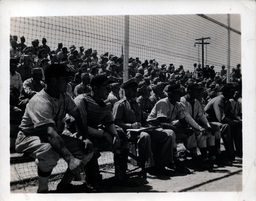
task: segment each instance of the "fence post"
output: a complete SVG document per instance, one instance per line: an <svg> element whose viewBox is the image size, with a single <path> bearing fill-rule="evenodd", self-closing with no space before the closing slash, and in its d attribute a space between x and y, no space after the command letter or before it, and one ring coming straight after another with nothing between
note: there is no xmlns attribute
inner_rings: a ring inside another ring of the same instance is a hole
<svg viewBox="0 0 256 201"><path fill-rule="evenodd" d="M124 55L123 72L123 82L127 81L129 77L128 72L128 68L129 52L129 17L127 14L125 17L125 26L124 41L125 45L124 43Z"/></svg>
<svg viewBox="0 0 256 201"><path fill-rule="evenodd" d="M230 14L227 14L228 29L228 59L227 64L228 62L227 67L227 78L226 83L229 83L230 81Z"/></svg>

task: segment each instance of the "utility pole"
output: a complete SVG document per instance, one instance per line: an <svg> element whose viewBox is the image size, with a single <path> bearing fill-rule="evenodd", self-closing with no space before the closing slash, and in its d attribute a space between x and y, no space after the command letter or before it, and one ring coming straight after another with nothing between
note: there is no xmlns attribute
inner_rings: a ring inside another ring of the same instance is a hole
<svg viewBox="0 0 256 201"><path fill-rule="evenodd" d="M204 45L211 44L209 42L205 42L204 40L209 39L211 38L209 37L202 38L204 37L197 39L194 40L198 41L202 41L200 42L195 42L195 44L199 44L202 45L202 68L204 68Z"/></svg>

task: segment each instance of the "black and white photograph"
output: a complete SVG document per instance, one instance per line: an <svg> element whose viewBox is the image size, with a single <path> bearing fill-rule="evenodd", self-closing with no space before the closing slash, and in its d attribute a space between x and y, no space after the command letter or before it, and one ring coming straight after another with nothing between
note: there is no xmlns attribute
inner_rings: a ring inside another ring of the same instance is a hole
<svg viewBox="0 0 256 201"><path fill-rule="evenodd" d="M1 42L5 48L1 47L1 89L4 95L2 102L1 148L2 152L1 176L5 192L0 200L55 200L59 199L120 200L120 194L123 200L133 199L138 200L250 200L256 199L255 188L255 67L255 11L256 5L254 1L218 1L214 3L199 1L130 1L93 2L89 1L28 1L18 0L13 3L6 1L0 2L1 14Z"/></svg>

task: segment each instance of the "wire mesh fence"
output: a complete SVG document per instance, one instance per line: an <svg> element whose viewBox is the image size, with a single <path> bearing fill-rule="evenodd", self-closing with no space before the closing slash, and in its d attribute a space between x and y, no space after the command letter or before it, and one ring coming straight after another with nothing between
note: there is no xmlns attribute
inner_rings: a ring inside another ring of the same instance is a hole
<svg viewBox="0 0 256 201"><path fill-rule="evenodd" d="M185 70L193 70L193 63L201 63L202 54L200 45L195 45L195 39L203 37L210 37L210 44L205 46L205 64L214 65L216 70L220 70L220 66L228 64L228 29L198 15L138 15L136 16L129 16L129 56L134 58L138 57L142 60L149 59L154 59L160 64L168 64L172 63L176 66L183 65ZM47 38L48 44L52 50L55 50L60 42L67 47L74 45L77 47L82 46L86 48L91 48L98 51L99 54L106 52L119 56L123 54L124 42L124 28L125 16L67 16L63 17L59 16L57 17L21 17L11 18L11 35L24 36L26 39L26 44L30 45L31 41L35 39L41 40L43 37ZM230 27L238 32L231 32L231 47L230 51L231 59L230 63L231 67L235 67L239 63L241 63L241 34L239 34L240 26L240 15L231 14L230 17ZM208 15L211 19L228 26L227 15Z"/></svg>

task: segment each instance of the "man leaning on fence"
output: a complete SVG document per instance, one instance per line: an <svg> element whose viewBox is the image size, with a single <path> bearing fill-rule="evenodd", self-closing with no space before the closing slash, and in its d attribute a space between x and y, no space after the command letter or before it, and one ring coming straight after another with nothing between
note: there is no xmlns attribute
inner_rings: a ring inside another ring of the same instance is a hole
<svg viewBox="0 0 256 201"><path fill-rule="evenodd" d="M45 77L46 87L32 97L27 105L25 112L20 125L20 130L16 142L16 152L24 153L36 159L38 168L38 178L39 184L37 192L40 193L48 193L48 180L54 167L55 167L60 157L61 157L68 163L68 167L63 178L57 187L57 191L62 192L74 192L75 188L71 185L74 175L80 172L82 172L85 166L92 157L92 143L87 138L87 131L81 119L80 113L76 105L70 96L65 93L68 81L69 81L69 73L64 64L52 64L45 69ZM78 130L78 135L82 135L82 140L70 137L71 136L62 135L64 128L64 118L67 112L69 114L75 118ZM88 189L86 185L83 185L84 190Z"/></svg>

